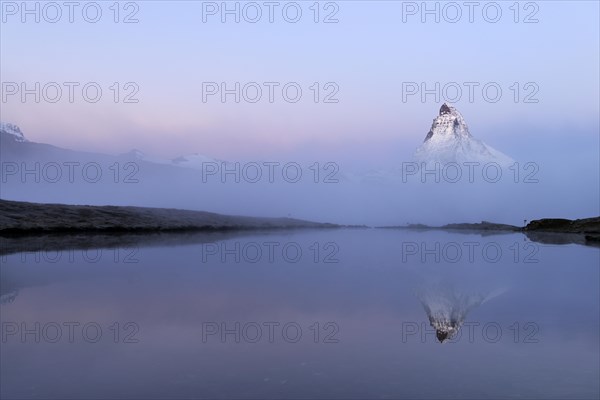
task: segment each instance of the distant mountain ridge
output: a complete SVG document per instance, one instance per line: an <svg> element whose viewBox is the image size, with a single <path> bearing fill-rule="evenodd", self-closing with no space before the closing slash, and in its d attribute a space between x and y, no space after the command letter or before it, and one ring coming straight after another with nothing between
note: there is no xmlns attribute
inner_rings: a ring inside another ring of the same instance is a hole
<svg viewBox="0 0 600 400"><path fill-rule="evenodd" d="M64 152L72 156L76 154L80 154L88 156L94 153L92 153L60 148L49 144L33 142L26 139L24 134L16 124L10 123L0 122L0 136L3 146L7 147L7 151L3 151L5 158L8 158L11 152L18 152L25 149L30 150L34 153L41 151ZM143 161L163 165L168 165L176 167L188 168L201 170L203 167L203 163L228 163L226 161L213 158L197 153L181 156L171 159L165 159L148 156L143 152L137 149L133 149L128 152L113 156L105 154L98 154L104 157L113 157L133 161ZM43 154L32 154L33 158L42 158ZM15 148L13 145L24 145L29 147L24 147L20 146Z"/></svg>

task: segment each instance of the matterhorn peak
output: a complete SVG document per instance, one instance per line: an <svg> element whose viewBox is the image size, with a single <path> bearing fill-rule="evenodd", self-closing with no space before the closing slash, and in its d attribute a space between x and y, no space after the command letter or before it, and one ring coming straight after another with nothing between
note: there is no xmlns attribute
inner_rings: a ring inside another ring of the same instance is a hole
<svg viewBox="0 0 600 400"><path fill-rule="evenodd" d="M12 139L18 142L28 142L28 141L24 136L24 135L18 126L14 124L10 123L8 123L0 122L0 133L10 135Z"/></svg>
<svg viewBox="0 0 600 400"><path fill-rule="evenodd" d="M445 102L441 107L439 113L439 115L447 114L449 113L456 112L456 109Z"/></svg>
<svg viewBox="0 0 600 400"><path fill-rule="evenodd" d="M426 136L425 142L431 139L435 135L444 136L448 135L458 137L465 136L470 137L469 129L461 113L454 107L445 102L440 108L438 116L434 119L430 130Z"/></svg>
<svg viewBox="0 0 600 400"><path fill-rule="evenodd" d="M436 163L463 162L495 162L503 166L508 166L514 162L511 158L475 139L471 134L463 116L456 108L447 103L443 103L439 111L439 115L434 119L430 129L425 138L424 142L417 150L414 157L419 161Z"/></svg>

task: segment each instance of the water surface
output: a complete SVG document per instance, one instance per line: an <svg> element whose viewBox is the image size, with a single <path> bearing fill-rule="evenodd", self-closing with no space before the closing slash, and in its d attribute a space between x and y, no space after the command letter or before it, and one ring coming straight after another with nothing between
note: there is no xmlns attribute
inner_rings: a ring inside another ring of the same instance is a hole
<svg viewBox="0 0 600 400"><path fill-rule="evenodd" d="M599 398L600 251L580 245L549 245L533 243L520 234L491 235L370 229L269 232L206 236L199 240L159 240L145 245L123 239L123 247L78 249L55 241L42 249L1 256L1 398L465 398ZM449 315L458 331L440 343L433 326Z"/></svg>

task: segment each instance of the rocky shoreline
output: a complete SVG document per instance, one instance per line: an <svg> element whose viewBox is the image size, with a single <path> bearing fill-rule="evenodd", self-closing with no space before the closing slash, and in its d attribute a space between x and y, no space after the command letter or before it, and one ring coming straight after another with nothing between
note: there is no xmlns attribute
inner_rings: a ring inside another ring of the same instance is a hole
<svg viewBox="0 0 600 400"><path fill-rule="evenodd" d="M570 244L572 243L595 246L600 246L600 217L591 217L593 218L577 219L575 220L548 218L530 221L526 226L521 227L505 224L501 224L484 221L480 223L460 223L448 224L441 226L430 226L422 224L413 224L402 226L395 226L381 227L387 229L398 229L419 230L423 231L430 230L437 230L461 232L468 233L493 234L517 232L524 233L530 240L547 244Z"/></svg>

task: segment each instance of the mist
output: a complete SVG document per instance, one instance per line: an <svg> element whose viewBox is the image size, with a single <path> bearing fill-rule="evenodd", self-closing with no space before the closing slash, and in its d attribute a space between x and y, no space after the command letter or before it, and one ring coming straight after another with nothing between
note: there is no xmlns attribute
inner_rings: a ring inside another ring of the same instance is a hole
<svg viewBox="0 0 600 400"><path fill-rule="evenodd" d="M524 159L505 168L492 163L466 164L462 163L425 165L409 158L391 163L374 164L369 169L364 162L335 162L330 159L312 160L307 156L294 160L268 159L252 161L219 160L207 158L196 164L177 166L141 160L130 154L114 156L63 149L35 143L11 143L4 137L2 149L2 199L66 204L121 205L189 209L236 215L287 217L351 225L384 226L414 224L440 225L445 223L490 221L521 226L525 220L550 217L559 218L583 218L599 214L599 188L598 153L584 157L567 151L559 157Z"/></svg>

